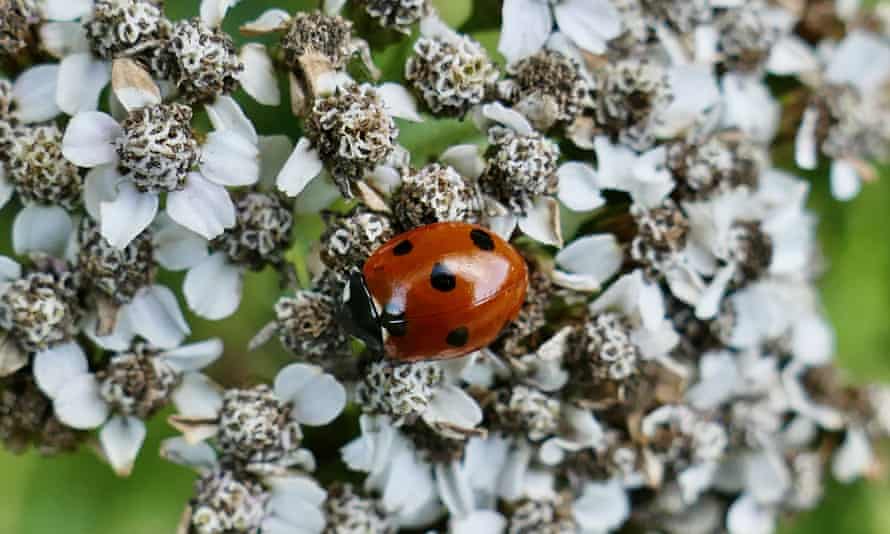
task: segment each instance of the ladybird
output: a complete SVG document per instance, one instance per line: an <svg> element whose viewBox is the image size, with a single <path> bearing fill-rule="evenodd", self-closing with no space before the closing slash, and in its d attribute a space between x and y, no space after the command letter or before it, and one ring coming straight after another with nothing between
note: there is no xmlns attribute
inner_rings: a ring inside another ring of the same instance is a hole
<svg viewBox="0 0 890 534"><path fill-rule="evenodd" d="M343 299L344 320L351 333L363 341L369 349L393 361L406 363L462 356L490 344L507 324L516 318L524 301L528 284L528 272L524 259L509 243L482 226L455 222L441 222L420 227L396 236L372 253L360 270L356 269L349 276Z"/></svg>

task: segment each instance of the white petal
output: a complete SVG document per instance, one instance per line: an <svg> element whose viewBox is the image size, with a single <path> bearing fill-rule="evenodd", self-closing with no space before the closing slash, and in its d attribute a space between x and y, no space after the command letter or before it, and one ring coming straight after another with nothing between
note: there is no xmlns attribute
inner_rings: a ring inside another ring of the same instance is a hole
<svg viewBox="0 0 890 534"><path fill-rule="evenodd" d="M819 67L819 62L814 52L806 42L794 35L785 35L773 46L765 67L773 74L780 75L791 75L816 71Z"/></svg>
<svg viewBox="0 0 890 534"><path fill-rule="evenodd" d="M88 172L85 179L83 197L85 207L89 215L95 220L100 220L101 216L101 211L100 207L103 202L112 202L116 197L118 184L124 179L118 171L116 165L110 165L106 164L95 167Z"/></svg>
<svg viewBox="0 0 890 534"><path fill-rule="evenodd" d="M6 172L4 164L0 163L0 209L2 209L11 199L15 191L15 187L11 181L6 178Z"/></svg>
<svg viewBox="0 0 890 534"><path fill-rule="evenodd" d="M121 476L127 476L131 473L133 465L146 436L146 427L144 421L132 416L114 416L105 424L100 432L99 437L103 452L116 473Z"/></svg>
<svg viewBox="0 0 890 534"><path fill-rule="evenodd" d="M476 179L484 172L485 166L485 160L481 157L479 146L472 144L463 144L450 147L446 151L442 153L439 159L442 163L449 165L455 169L458 173L467 178Z"/></svg>
<svg viewBox="0 0 890 534"><path fill-rule="evenodd" d="M517 226L518 222L517 217L511 214L500 216L488 217L485 225L503 239L509 241Z"/></svg>
<svg viewBox="0 0 890 534"><path fill-rule="evenodd" d="M615 481L601 483L587 483L584 487L582 494L573 504L572 511L574 519L583 530L589 530L595 532L606 532L619 528L626 520L630 511L630 504L626 491Z"/></svg>
<svg viewBox="0 0 890 534"><path fill-rule="evenodd" d="M240 32L250 35L261 35L286 29L291 17L287 11L280 9L268 9L255 19L246 23L240 27Z"/></svg>
<svg viewBox="0 0 890 534"><path fill-rule="evenodd" d="M525 57L532 55L543 47L552 30L553 20L548 3L535 0L505 0L502 9L502 30L497 50L506 58L508 63L513 63Z"/></svg>
<svg viewBox="0 0 890 534"><path fill-rule="evenodd" d="M341 197L340 191L327 174L323 174L316 179L311 180L305 188L296 198L294 202L294 212L297 214L317 214L321 211L327 208L334 202Z"/></svg>
<svg viewBox="0 0 890 534"><path fill-rule="evenodd" d="M110 79L110 70L107 62L94 58L90 53L79 53L64 57L60 64L56 98L56 103L61 110L70 115L74 115L78 112L95 110L98 105L99 95Z"/></svg>
<svg viewBox="0 0 890 534"><path fill-rule="evenodd" d="M559 29L575 42L579 47L595 54L600 54L606 51L605 42L618 36L621 32L621 18L615 7L607 0L563 0L554 6L554 13Z"/></svg>
<svg viewBox="0 0 890 534"><path fill-rule="evenodd" d="M814 312L798 319L793 328L791 339L791 350L797 360L814 367L830 364L834 348L834 334L830 324L822 317Z"/></svg>
<svg viewBox="0 0 890 534"><path fill-rule="evenodd" d="M630 172L636 161L636 156L633 151L628 148L618 144L614 145L605 137L598 137L593 140L597 159L598 181L601 188L606 189L612 189L624 191L628 190L627 183L631 177Z"/></svg>
<svg viewBox="0 0 890 534"><path fill-rule="evenodd" d="M588 211L596 209L605 203L605 199L601 196L595 171L590 165L578 162L568 162L559 167L558 171L559 183L559 199L565 206L574 211Z"/></svg>
<svg viewBox="0 0 890 534"><path fill-rule="evenodd" d="M729 73L722 78L722 86L724 95L725 119L727 125L737 127L758 141L766 143L772 140L777 129L781 111L779 104L773 97L768 88L759 78Z"/></svg>
<svg viewBox="0 0 890 534"><path fill-rule="evenodd" d="M705 353L700 359L700 377L699 382L688 389L686 393L687 400L695 407L702 410L710 410L715 408L732 397L741 377L740 376L733 355L726 351Z"/></svg>
<svg viewBox="0 0 890 534"><path fill-rule="evenodd" d="M177 223L209 240L218 236L235 224L235 208L227 190L222 185L218 185L207 180L197 173L190 173L182 190L170 192L167 196L167 214Z"/></svg>
<svg viewBox="0 0 890 534"><path fill-rule="evenodd" d="M427 409L423 415L424 420L429 424L443 423L452 425L458 428L471 429L480 423L482 419L482 412L477 402L462 389L453 385L445 385L436 390Z"/></svg>
<svg viewBox="0 0 890 534"><path fill-rule="evenodd" d="M117 162L117 155L114 142L123 132L121 127L111 116L101 112L87 111L73 116L66 129L62 144L62 151L65 158L81 167L90 167Z"/></svg>
<svg viewBox="0 0 890 534"><path fill-rule="evenodd" d="M61 422L73 428L80 429L89 429L98 427L107 419L109 411L109 405L101 398L98 382L93 374L81 374L69 380L63 387L58 390L54 403L54 408L56 415Z"/></svg>
<svg viewBox="0 0 890 534"><path fill-rule="evenodd" d="M180 309L175 296L171 290L163 286L153 285L139 291L129 305L127 313L130 317L134 331L154 345L161 348L172 348L178 346L190 331Z"/></svg>
<svg viewBox="0 0 890 534"><path fill-rule="evenodd" d="M103 349L120 352L125 351L129 349L136 334L133 329L130 319L127 313L128 306L126 305L119 310L114 330L111 334L104 336L98 336L96 333L98 326L98 318L96 313L91 313L86 320L84 326L83 331L91 341Z"/></svg>
<svg viewBox="0 0 890 534"><path fill-rule="evenodd" d="M164 459L178 464L205 470L210 470L217 466L217 457L215 452L211 446L205 442L190 443L183 438L178 437L168 438L161 443L160 454Z"/></svg>
<svg viewBox="0 0 890 534"><path fill-rule="evenodd" d="M832 463L832 473L837 480L844 483L849 483L865 474L874 462L872 449L867 436L861 428L849 428L844 441L835 454Z"/></svg>
<svg viewBox="0 0 890 534"><path fill-rule="evenodd" d="M125 182L118 185L118 195L113 201L100 203L100 224L102 236L113 246L117 248L124 248L150 224L157 213L159 200L157 195L148 193L140 193L131 182Z"/></svg>
<svg viewBox="0 0 890 534"><path fill-rule="evenodd" d="M292 416L298 422L312 426L324 425L332 421L338 416L345 406L346 394L345 388L332 376L323 372L320 367L304 364L293 364L284 368L276 378L275 385L276 395L283 400L292 402L293 409Z"/></svg>
<svg viewBox="0 0 890 534"><path fill-rule="evenodd" d="M216 98L213 103L205 106L209 118L214 129L218 131L227 130L231 130L238 134L252 144L256 145L258 141L258 137L254 125L239 105L232 97L223 95Z"/></svg>
<svg viewBox="0 0 890 534"><path fill-rule="evenodd" d="M660 123L655 129L655 134L661 137L672 137L682 135L684 131L695 125L696 121L702 121L704 114L719 105L721 96L717 82L711 67L707 65L678 65L668 70L668 80L674 97L670 104L659 113Z"/></svg>
<svg viewBox="0 0 890 534"><path fill-rule="evenodd" d="M735 500L728 510L726 524L729 534L770 534L774 531L776 519L774 511L770 508L759 505L751 495L744 494Z"/></svg>
<svg viewBox="0 0 890 534"><path fill-rule="evenodd" d="M62 387L75 378L88 372L88 363L85 355L79 345L75 343L69 343L37 353L34 359L33 368L34 377L39 388L51 399L56 397Z"/></svg>
<svg viewBox="0 0 890 534"><path fill-rule="evenodd" d="M434 473L439 496L445 506L452 517L463 517L469 514L475 508L474 497L467 472L460 463L453 461L449 463L437 463L434 467Z"/></svg>
<svg viewBox="0 0 890 534"><path fill-rule="evenodd" d="M816 136L816 128L818 124L819 113L817 109L809 106L804 112L799 129L796 134L795 141L795 159L798 166L804 169L812 170L815 169L818 163L818 150Z"/></svg>
<svg viewBox="0 0 890 534"><path fill-rule="evenodd" d="M217 417L222 405L222 396L218 387L205 376L198 373L188 373L183 376L182 382L172 395L171 399L176 407L178 413L187 417L212 419Z"/></svg>
<svg viewBox="0 0 890 534"><path fill-rule="evenodd" d="M854 166L845 160L841 159L836 159L832 162L831 169L831 188L832 194L836 199L844 201L853 199L859 192L861 188L861 178L858 172Z"/></svg>
<svg viewBox="0 0 890 534"><path fill-rule="evenodd" d="M388 112L392 117L399 118L414 122L423 122L422 118L418 113L416 101L409 91L402 85L398 83L386 82L377 87L377 92L382 99Z"/></svg>
<svg viewBox="0 0 890 534"><path fill-rule="evenodd" d="M220 185L233 186L240 186L251 185L259 181L259 151L256 145L249 140L242 137L241 133L235 130L219 130L209 133L202 149L200 169L202 174L208 179Z"/></svg>
<svg viewBox="0 0 890 534"><path fill-rule="evenodd" d="M580 292L595 292L601 290L601 284L598 278L590 275L570 273L555 269L551 274L551 280L558 286Z"/></svg>
<svg viewBox="0 0 890 534"><path fill-rule="evenodd" d="M519 228L523 233L541 243L561 247L563 243L561 230L560 215L560 209L557 201L550 197L539 197L527 211L527 215L518 217L517 223Z"/></svg>
<svg viewBox="0 0 890 534"><path fill-rule="evenodd" d="M202 342L190 344L160 353L160 357L175 370L179 372L197 371L209 365L218 359L223 354L223 344L221 340L217 339L211 339Z"/></svg>
<svg viewBox="0 0 890 534"><path fill-rule="evenodd" d="M596 234L582 237L570 243L555 256L556 262L559 266L572 272L591 276L600 284L615 275L623 262L623 252L613 234Z"/></svg>
<svg viewBox="0 0 890 534"><path fill-rule="evenodd" d="M112 93L126 111L130 111L160 104L162 100L160 89L142 65L129 58L122 58L112 61Z"/></svg>
<svg viewBox="0 0 890 534"><path fill-rule="evenodd" d="M220 26L229 8L236 4L241 0L202 0L200 6L200 17L202 22L208 26L212 27L216 27Z"/></svg>
<svg viewBox="0 0 890 534"><path fill-rule="evenodd" d="M63 208L56 206L29 205L25 207L16 215L13 225L13 243L16 254L22 255L32 252L44 252L57 257L63 257L73 228L73 223L70 216Z"/></svg>
<svg viewBox="0 0 890 534"><path fill-rule="evenodd" d="M528 136L533 134L534 130L526 118L520 113L512 109L506 107L498 101L494 103L486 104L482 106L482 114L485 118L510 128L522 135Z"/></svg>
<svg viewBox="0 0 890 534"><path fill-rule="evenodd" d="M468 515L461 518L453 517L449 523L449 532L452 534L475 534L479 533L494 534L501 534L505 529L507 525L507 521L499 512L492 510L476 510Z"/></svg>
<svg viewBox="0 0 890 534"><path fill-rule="evenodd" d="M17 279L21 277L22 269L20 264L11 258L0 255L0 282L4 282Z"/></svg>
<svg viewBox="0 0 890 534"><path fill-rule="evenodd" d="M202 262L208 255L208 243L206 239L175 222L167 214L163 213L156 218L154 231L155 257L159 264L166 269L176 271L190 268Z"/></svg>
<svg viewBox="0 0 890 534"><path fill-rule="evenodd" d="M339 13L345 4L347 0L324 0L324 9L325 13L333 15Z"/></svg>
<svg viewBox="0 0 890 534"><path fill-rule="evenodd" d="M307 138L301 138L276 179L276 183L279 190L292 197L297 195L305 188L307 184L321 172L323 165L316 150L312 148Z"/></svg>
<svg viewBox="0 0 890 534"><path fill-rule="evenodd" d="M726 292L728 285L735 273L735 265L729 264L720 269L720 270L702 294L695 308L695 314L698 319L710 319L715 317L719 311L721 302Z"/></svg>
<svg viewBox="0 0 890 534"><path fill-rule="evenodd" d="M189 270L184 280L183 291L189 308L202 317L213 320L217 320L230 316L238 307L241 299L243 276L242 269L228 262L226 252L216 252L201 263Z"/></svg>
<svg viewBox="0 0 890 534"><path fill-rule="evenodd" d="M17 118L26 123L40 122L50 120L60 113L60 109L56 103L55 98L59 73L59 65L38 65L23 72L16 80L13 86L13 94L17 105L16 114Z"/></svg>
<svg viewBox="0 0 890 534"><path fill-rule="evenodd" d="M260 185L266 187L270 188L274 186L274 181L278 174L284 166L293 149L293 144L286 135L274 135L272 136L263 136L258 138L258 145L260 152Z"/></svg>
<svg viewBox="0 0 890 534"><path fill-rule="evenodd" d="M242 47L240 58L245 68L240 75L239 79L243 90L261 104L269 106L278 106L282 100L274 67L264 45L257 43L248 43Z"/></svg>
<svg viewBox="0 0 890 534"><path fill-rule="evenodd" d="M863 94L868 94L878 89L881 84L885 82L890 72L890 47L880 35L860 30L852 30L843 40L833 54L824 76L827 81L838 85L852 84Z"/></svg>
<svg viewBox="0 0 890 534"><path fill-rule="evenodd" d="M86 37L84 25L79 22L46 22L40 26L39 31L41 43L48 53L55 58L60 59L76 53L90 53L90 45ZM55 92L52 99L55 99Z"/></svg>
<svg viewBox="0 0 890 534"><path fill-rule="evenodd" d="M46 0L44 7L44 12L47 20L55 20L64 21L73 20L86 15L90 13L93 7L93 0Z"/></svg>

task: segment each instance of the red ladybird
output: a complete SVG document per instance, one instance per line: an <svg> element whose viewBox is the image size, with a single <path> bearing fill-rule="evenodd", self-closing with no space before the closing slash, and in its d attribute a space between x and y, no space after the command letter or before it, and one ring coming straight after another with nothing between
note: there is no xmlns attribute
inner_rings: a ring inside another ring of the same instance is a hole
<svg viewBox="0 0 890 534"><path fill-rule="evenodd" d="M528 273L524 259L508 242L481 226L455 222L442 222L421 227L396 236L378 249L367 259L361 272L352 272L344 300L344 311L351 331L371 349L394 361L409 362L456 357L467 354L491 343L508 323L515 319L525 298L528 282Z"/></svg>

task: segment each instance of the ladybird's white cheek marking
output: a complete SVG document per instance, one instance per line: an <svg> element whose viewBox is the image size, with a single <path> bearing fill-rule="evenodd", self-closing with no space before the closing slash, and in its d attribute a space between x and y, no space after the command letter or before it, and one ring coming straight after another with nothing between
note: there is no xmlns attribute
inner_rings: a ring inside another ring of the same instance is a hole
<svg viewBox="0 0 890 534"><path fill-rule="evenodd" d="M344 303L348 303L350 299L351 293L350 285L351 284L348 283L344 284L344 285L342 297L342 302Z"/></svg>

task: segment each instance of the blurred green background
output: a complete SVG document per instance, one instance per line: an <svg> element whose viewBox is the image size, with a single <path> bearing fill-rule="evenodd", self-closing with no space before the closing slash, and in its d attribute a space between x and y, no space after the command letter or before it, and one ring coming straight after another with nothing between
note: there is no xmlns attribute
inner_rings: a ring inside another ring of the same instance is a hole
<svg viewBox="0 0 890 534"><path fill-rule="evenodd" d="M88 450L69 456L45 459L31 452L18 457L0 450L0 534L172 534L195 479L190 471L161 461L157 454L159 440L173 434L161 415L152 423L147 441L130 479L119 479ZM811 206L820 216L820 239L830 267L821 284L826 308L837 331L837 358L852 381L890 380L890 248L887 211L890 204L890 169L884 169L883 179L867 185L857 199L844 204L829 198L825 168L807 175L813 186ZM225 356L210 370L214 377L228 385L269 378L289 360L276 341L251 354L243 350L252 335L273 317L271 306L279 290L274 276L268 272L248 274L242 306L235 316L213 324L190 316L194 340L220 335L226 343ZM782 523L784 533L890 533L890 481L878 481L842 486L831 484L821 508ZM435 0L446 21L479 39L495 57L499 4L496 0ZM452 144L478 135L472 125L455 121L435 121L435 127L403 124L401 140L421 162ZM374 57L388 79L398 79L411 42L401 44L359 22L357 29L379 52ZM338 431L326 430L308 434L307 445L317 452L321 475L340 469L337 450L356 428L345 417ZM296 139L300 130L284 104L279 109L265 108L237 95L262 134L285 133ZM311 8L315 2L295 0L250 0L234 8L224 24L240 44L237 26L273 6L293 10ZM322 229L318 218L304 215L297 220L295 258L303 255ZM197 15L198 0L167 0L167 14L176 19ZM0 253L9 253L9 230L16 207L12 204L0 213ZM164 275L162 280L174 288L181 287L181 275ZM777 162L790 160L786 154L777 156ZM274 37L262 40L274 44Z"/></svg>

